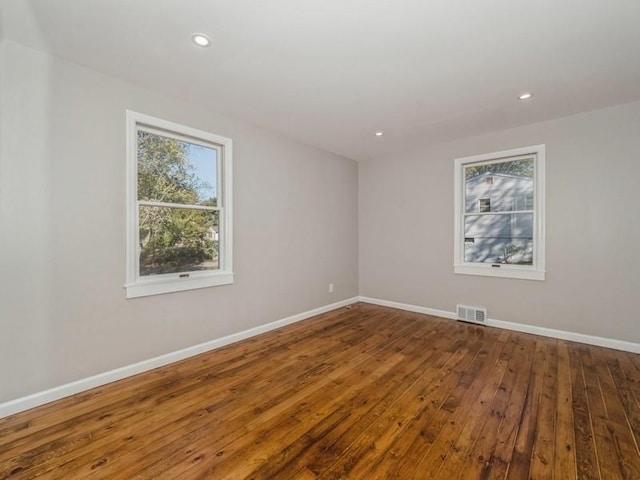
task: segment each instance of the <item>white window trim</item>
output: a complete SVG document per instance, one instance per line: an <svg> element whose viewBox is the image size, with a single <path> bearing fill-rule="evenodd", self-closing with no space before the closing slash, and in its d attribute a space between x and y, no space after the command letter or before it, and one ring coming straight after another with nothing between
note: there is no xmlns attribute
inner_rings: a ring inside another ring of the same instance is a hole
<svg viewBox="0 0 640 480"><path fill-rule="evenodd" d="M232 178L232 140L228 138L132 111L126 110L126 273L126 298L132 298L231 284L234 280L233 265ZM137 127L142 125L145 129L160 130L162 135L172 137L172 133L187 137L195 143L202 142L209 142L219 147L218 176L218 195L220 239L219 269L212 271L189 272L189 276L185 277L184 272L172 274L155 275L154 278L139 277L138 213L137 184Z"/></svg>
<svg viewBox="0 0 640 480"><path fill-rule="evenodd" d="M454 184L454 273L507 278L533 280L544 280L546 272L545 265L545 144L532 146L460 158L455 159ZM491 163L524 155L535 155L534 184L534 239L533 266L499 264L477 263L464 261L464 217L463 213L464 203L464 165L483 162Z"/></svg>

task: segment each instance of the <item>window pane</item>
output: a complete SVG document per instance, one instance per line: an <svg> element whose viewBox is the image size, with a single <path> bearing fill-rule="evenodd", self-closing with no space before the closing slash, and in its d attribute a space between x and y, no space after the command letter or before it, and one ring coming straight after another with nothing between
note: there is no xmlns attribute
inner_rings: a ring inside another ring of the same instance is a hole
<svg viewBox="0 0 640 480"><path fill-rule="evenodd" d="M139 225L140 257L139 256L140 276L219 269L218 259L219 241L218 237L219 225L218 211L208 211L179 208L173 208L149 206L139 206Z"/></svg>
<svg viewBox="0 0 640 480"><path fill-rule="evenodd" d="M524 265L532 265L533 257L533 213L516 213L501 215L469 215L465 217L464 248L465 262L517 264Z"/></svg>
<svg viewBox="0 0 640 480"><path fill-rule="evenodd" d="M218 153L217 149L203 146L139 130L137 138L138 190L138 200L144 200L171 203L204 205L215 206L217 202L217 169Z"/></svg>
<svg viewBox="0 0 640 480"><path fill-rule="evenodd" d="M487 198L488 199L480 199L478 202L478 211L482 213L483 212L491 212L491 200Z"/></svg>
<svg viewBox="0 0 640 480"><path fill-rule="evenodd" d="M518 210L529 210L533 209L534 184L533 186L534 162L533 158L520 159L479 165L468 165L464 167L465 179L465 213L472 213L488 211L499 212ZM490 205L490 210L486 210L486 205Z"/></svg>

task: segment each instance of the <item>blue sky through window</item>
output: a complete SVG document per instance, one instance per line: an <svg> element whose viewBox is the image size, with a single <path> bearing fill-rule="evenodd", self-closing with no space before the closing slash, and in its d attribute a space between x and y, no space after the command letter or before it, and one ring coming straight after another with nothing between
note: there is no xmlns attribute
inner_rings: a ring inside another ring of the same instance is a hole
<svg viewBox="0 0 640 480"><path fill-rule="evenodd" d="M199 185L198 192L199 200L203 201L217 196L217 150L199 145L188 143L187 154L187 160L193 169L193 171L198 180Z"/></svg>

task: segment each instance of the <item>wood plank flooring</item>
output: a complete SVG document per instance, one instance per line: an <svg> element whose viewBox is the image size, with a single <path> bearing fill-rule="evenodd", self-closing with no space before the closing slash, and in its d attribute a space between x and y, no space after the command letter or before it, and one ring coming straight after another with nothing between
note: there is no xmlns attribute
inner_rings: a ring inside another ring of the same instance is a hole
<svg viewBox="0 0 640 480"><path fill-rule="evenodd" d="M0 479L364 479L631 479L640 480L640 355L457 322L365 304L356 304L208 353L0 420Z"/></svg>

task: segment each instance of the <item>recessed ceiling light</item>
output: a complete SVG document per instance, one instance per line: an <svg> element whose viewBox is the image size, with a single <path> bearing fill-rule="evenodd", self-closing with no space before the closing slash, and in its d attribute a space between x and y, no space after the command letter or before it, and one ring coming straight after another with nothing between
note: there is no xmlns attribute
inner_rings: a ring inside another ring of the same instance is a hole
<svg viewBox="0 0 640 480"><path fill-rule="evenodd" d="M529 92L525 92L521 94L518 97L519 100L526 100L531 98L532 96L533 95Z"/></svg>
<svg viewBox="0 0 640 480"><path fill-rule="evenodd" d="M211 41L209 37L207 35L199 33L197 33L192 35L192 41L197 45L203 47L207 47L211 45Z"/></svg>
<svg viewBox="0 0 640 480"><path fill-rule="evenodd" d="M379 130L374 133L375 136L379 137L383 136L384 132L380 130Z"/></svg>

